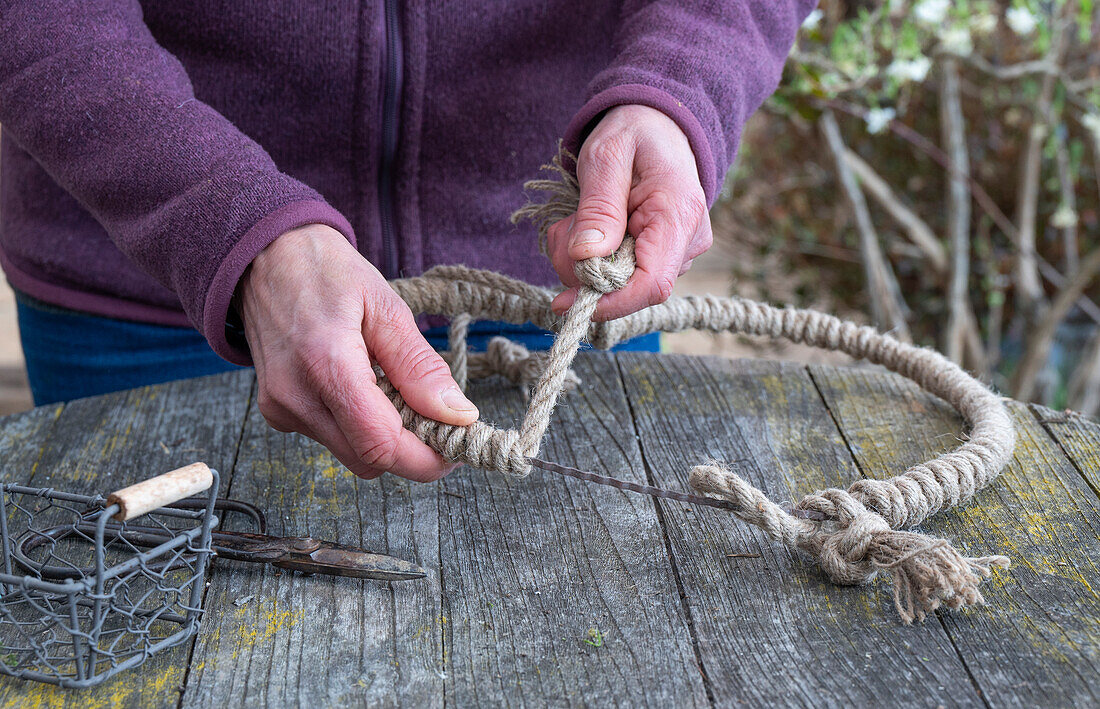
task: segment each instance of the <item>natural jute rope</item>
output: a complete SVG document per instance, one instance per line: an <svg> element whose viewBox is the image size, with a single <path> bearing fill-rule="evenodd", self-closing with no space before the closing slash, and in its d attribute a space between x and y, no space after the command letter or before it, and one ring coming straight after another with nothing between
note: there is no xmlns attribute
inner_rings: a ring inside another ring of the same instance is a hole
<svg viewBox="0 0 1100 709"><path fill-rule="evenodd" d="M415 313L441 314L451 318L451 347L448 355L456 380L463 386L468 377L501 372L516 382L529 382L539 373L520 429L499 429L481 421L462 428L424 418L411 409L384 377L379 382L402 415L407 428L449 460L517 476L528 475L562 389L577 382L569 369L583 338L602 350L639 334L699 329L761 335L843 352L876 363L910 379L958 409L970 426L969 438L961 446L887 480L861 479L845 490L830 488L804 497L794 508L822 513L829 521L823 523L793 516L733 472L714 461L692 468L690 483L699 492L734 502L737 517L761 528L774 539L811 555L834 583L867 584L882 570L893 575L895 605L906 624L942 605L954 608L983 602L978 587L994 566L1008 566L1005 556L964 557L947 541L904 529L967 500L996 477L1011 456L1015 441L1014 426L1000 398L937 352L906 344L876 331L812 310L776 307L740 298L698 297L675 298L610 323L590 322L599 297L622 287L634 271L633 239L627 237L614 257L591 259L577 264L576 275L584 285L560 324L549 307L554 293L498 274L459 266L437 266L419 277L390 282ZM533 354L503 339L494 340L485 354L466 352L466 334L470 321L481 319L533 324L559 332L548 354ZM527 184L550 193L547 203L524 208L516 216L534 220L544 241L549 225L577 210L577 184L556 159L552 166L561 178Z"/></svg>

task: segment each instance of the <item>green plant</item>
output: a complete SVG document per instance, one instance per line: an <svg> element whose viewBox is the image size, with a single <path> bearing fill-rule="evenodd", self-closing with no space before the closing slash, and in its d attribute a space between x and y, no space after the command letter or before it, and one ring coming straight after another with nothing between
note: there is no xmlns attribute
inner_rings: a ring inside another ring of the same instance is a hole
<svg viewBox="0 0 1100 709"><path fill-rule="evenodd" d="M723 211L758 235L753 243L774 265L803 275L811 299L869 311L874 323L900 337L938 346L949 356L1024 398L1096 411L1100 408L1100 310L1096 277L1100 271L1100 83L1100 12L1092 0L936 0L863 2L826 0L805 23L779 89L748 133L742 159L728 183ZM1075 333L1091 333L1089 347L1069 342Z"/></svg>

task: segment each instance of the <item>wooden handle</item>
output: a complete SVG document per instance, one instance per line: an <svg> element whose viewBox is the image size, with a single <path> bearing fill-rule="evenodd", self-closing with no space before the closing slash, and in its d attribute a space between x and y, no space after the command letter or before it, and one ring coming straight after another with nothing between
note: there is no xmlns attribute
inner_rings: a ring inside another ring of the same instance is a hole
<svg viewBox="0 0 1100 709"><path fill-rule="evenodd" d="M213 478L211 470L205 463L197 462L111 493L107 499L108 504L118 504L121 510L112 518L118 521L126 521L205 490L212 486Z"/></svg>

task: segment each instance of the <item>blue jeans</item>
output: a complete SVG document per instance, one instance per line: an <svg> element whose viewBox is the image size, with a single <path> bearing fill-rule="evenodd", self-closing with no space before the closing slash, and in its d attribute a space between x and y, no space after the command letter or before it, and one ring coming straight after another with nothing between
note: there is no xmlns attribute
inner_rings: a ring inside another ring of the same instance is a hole
<svg viewBox="0 0 1100 709"><path fill-rule="evenodd" d="M87 314L47 304L17 292L17 315L29 382L36 406L170 381L236 370L241 368L223 360L213 352L202 335L193 329L133 322ZM491 337L501 335L520 342L530 349L548 349L553 339L552 334L530 324L521 326L485 321L471 325L468 341L472 349L483 351ZM621 343L615 350L658 351L660 337L655 333ZM423 334L435 349L445 349L447 345L447 328L433 328Z"/></svg>
<svg viewBox="0 0 1100 709"><path fill-rule="evenodd" d="M134 322L92 315L49 305L17 292L17 316L29 383L35 404L42 405L179 379L218 373L241 368L218 357L199 333L193 329Z"/></svg>

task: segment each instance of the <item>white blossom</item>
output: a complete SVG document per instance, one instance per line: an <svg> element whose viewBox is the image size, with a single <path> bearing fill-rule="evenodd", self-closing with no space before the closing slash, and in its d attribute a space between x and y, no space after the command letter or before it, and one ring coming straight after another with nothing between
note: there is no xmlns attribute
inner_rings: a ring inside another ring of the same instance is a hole
<svg viewBox="0 0 1100 709"><path fill-rule="evenodd" d="M823 17L823 11L819 9L815 9L807 16L801 25L803 29L810 30L816 29Z"/></svg>
<svg viewBox="0 0 1100 709"><path fill-rule="evenodd" d="M898 59L893 61L886 69L887 75L901 81L922 82L926 77L931 67L932 62L929 58L921 56L915 59L909 60Z"/></svg>
<svg viewBox="0 0 1100 709"><path fill-rule="evenodd" d="M1038 18L1028 9L1024 7L1014 7L1007 10L1005 17L1007 23L1012 31L1022 36L1031 34L1036 28L1038 24Z"/></svg>
<svg viewBox="0 0 1100 709"><path fill-rule="evenodd" d="M991 33L996 29L998 20L996 16L992 14L974 14L970 20L970 26L972 31L978 35L987 35Z"/></svg>
<svg viewBox="0 0 1100 709"><path fill-rule="evenodd" d="M973 51L973 46L971 36L969 30L964 27L952 27L947 29L940 35L941 45L943 50L955 55L964 57L970 55Z"/></svg>
<svg viewBox="0 0 1100 709"><path fill-rule="evenodd" d="M1094 140L1100 143L1100 113L1088 113L1081 118L1081 121L1084 126L1092 132Z"/></svg>
<svg viewBox="0 0 1100 709"><path fill-rule="evenodd" d="M1078 215L1068 204L1062 203L1051 217L1050 224L1052 227L1062 229L1071 228L1077 225L1078 221Z"/></svg>
<svg viewBox="0 0 1100 709"><path fill-rule="evenodd" d="M871 134L877 134L882 132L896 116L896 110L892 108L873 108L868 110L864 117L866 124L866 130Z"/></svg>
<svg viewBox="0 0 1100 709"><path fill-rule="evenodd" d="M913 8L913 15L917 21L930 25L937 25L943 22L946 17L951 5L950 0L924 0Z"/></svg>

